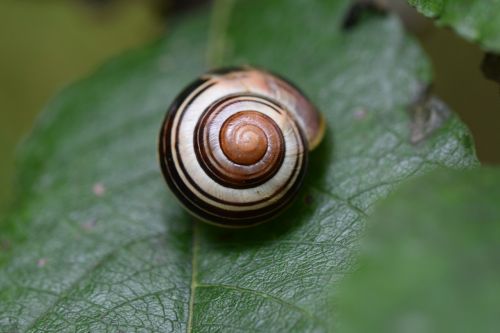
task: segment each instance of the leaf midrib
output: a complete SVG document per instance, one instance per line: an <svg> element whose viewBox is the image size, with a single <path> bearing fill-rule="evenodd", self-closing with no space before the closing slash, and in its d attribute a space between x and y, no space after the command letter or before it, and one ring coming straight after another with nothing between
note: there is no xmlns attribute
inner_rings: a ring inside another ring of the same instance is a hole
<svg viewBox="0 0 500 333"><path fill-rule="evenodd" d="M207 64L209 68L212 68L222 64L225 42L225 32L229 23L231 12L231 6L234 0L215 0L212 7L212 15L210 21L206 58ZM199 241L199 222L193 219L191 253L192 253L191 270L190 295L188 307L188 315L187 332L191 333L193 328L194 306L196 289L199 285L197 280L198 264L198 254L200 246Z"/></svg>
<svg viewBox="0 0 500 333"><path fill-rule="evenodd" d="M190 296L188 310L188 319L187 332L192 332L192 328L193 322L194 311L195 291L198 286L197 279L196 281L197 275L197 259L199 248L199 238L198 240L199 229L198 222L193 219L192 240L191 252L192 254L191 273Z"/></svg>

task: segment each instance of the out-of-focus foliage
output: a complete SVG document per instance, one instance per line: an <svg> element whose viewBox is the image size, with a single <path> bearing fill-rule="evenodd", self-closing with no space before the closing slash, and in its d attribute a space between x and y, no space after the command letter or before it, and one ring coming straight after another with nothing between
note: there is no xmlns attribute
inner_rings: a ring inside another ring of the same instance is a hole
<svg viewBox="0 0 500 333"><path fill-rule="evenodd" d="M237 2L232 10L226 2L219 2L213 15L205 11L185 18L164 40L116 59L89 78L64 91L48 108L23 151L23 193L20 206L0 233L12 244L0 267L0 331L194 331L198 332L229 331L301 332L326 330L325 317L329 317L327 287L352 269L352 260L366 216L374 204L402 181L440 166L465 169L476 164L472 140L465 125L439 101L420 97L421 105L410 114L407 107L423 93L431 78L430 67L422 51L394 16L365 17L349 29L342 29L351 1L254 0ZM155 148L159 127L168 105L181 88L214 64L254 64L281 73L297 83L313 100L325 116L328 128L325 142L312 156L309 176L298 200L285 214L272 223L241 232L209 228L194 221L168 193L157 164ZM212 62L206 63L208 53Z"/></svg>
<svg viewBox="0 0 500 333"><path fill-rule="evenodd" d="M139 1L124 1L117 5L96 8L83 5L83 1L56 0L48 1L26 0L1 0L0 5L0 211L11 194L11 182L14 165L14 150L21 136L29 130L34 118L54 91L94 69L104 60L128 48L142 44L163 32L163 25L148 5Z"/></svg>
<svg viewBox="0 0 500 333"><path fill-rule="evenodd" d="M483 48L489 51L500 53L500 0L407 0L410 4L414 6L423 14L430 17L435 18L439 25L452 27L458 33L469 40L480 43Z"/></svg>
<svg viewBox="0 0 500 333"><path fill-rule="evenodd" d="M381 333L420 332L434 333L446 332L465 333L474 332L495 333L500 326L500 204L500 169L481 168L468 171L457 172L442 170L411 181L384 201L367 222L368 230L359 259L360 269L346 279L336 297L335 310L341 309L342 333L365 332Z"/></svg>
<svg viewBox="0 0 500 333"><path fill-rule="evenodd" d="M469 127L473 135L479 159L484 163L491 164L500 164L500 133L499 129L500 119L500 108L499 87L497 83L486 79L478 68L484 57L484 53L477 44L465 40L449 29L441 29L430 24L430 29L420 40L424 48L432 60L435 79L433 83L433 91L451 107Z"/></svg>

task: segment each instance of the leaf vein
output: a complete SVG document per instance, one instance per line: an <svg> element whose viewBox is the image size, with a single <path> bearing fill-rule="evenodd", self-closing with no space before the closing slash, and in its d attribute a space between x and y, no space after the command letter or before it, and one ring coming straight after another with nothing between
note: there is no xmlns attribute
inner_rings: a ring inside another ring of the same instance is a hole
<svg viewBox="0 0 500 333"><path fill-rule="evenodd" d="M97 262L88 269L84 271L81 275L62 292L60 297L56 298L47 308L44 312L34 318L27 326L26 331L28 331L36 327L39 322L50 313L51 309L52 310L65 299L67 298L71 291L75 289L76 287L96 270L111 259L121 250L128 247L139 243L144 242L162 235L166 233L164 231L156 233L141 238L135 239L120 245L116 247L111 250L106 254L100 258Z"/></svg>

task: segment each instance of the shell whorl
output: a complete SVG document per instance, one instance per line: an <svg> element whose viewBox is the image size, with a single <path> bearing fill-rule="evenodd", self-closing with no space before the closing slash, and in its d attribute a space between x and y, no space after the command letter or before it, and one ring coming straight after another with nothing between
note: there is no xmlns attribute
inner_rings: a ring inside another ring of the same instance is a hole
<svg viewBox="0 0 500 333"><path fill-rule="evenodd" d="M233 69L229 71L212 72L203 76L185 89L176 99L169 109L160 134L159 153L162 170L170 188L191 213L208 222L229 227L244 227L268 220L288 205L295 196L302 182L307 165L308 150L320 141L323 129L321 118L309 101L295 88L284 80L266 72L254 69Z"/></svg>

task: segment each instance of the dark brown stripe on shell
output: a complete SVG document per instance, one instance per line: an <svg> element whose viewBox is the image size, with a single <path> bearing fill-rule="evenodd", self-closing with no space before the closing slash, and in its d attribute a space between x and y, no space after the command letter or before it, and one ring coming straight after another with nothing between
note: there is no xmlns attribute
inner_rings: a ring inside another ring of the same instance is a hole
<svg viewBox="0 0 500 333"><path fill-rule="evenodd" d="M200 193L204 196L211 200L225 205L234 206L240 207L251 206L262 203L269 200L267 199L273 196L280 192L279 190L275 192L271 195L264 198L260 200L255 201L246 203L236 203L223 200L212 195L204 190L192 179L182 163L182 159L178 158L179 162L178 166L182 171L185 177L192 187L196 189ZM179 132L180 128L178 127L174 129L172 128L169 130L175 130L176 143L173 148L174 148L178 156L180 156L180 151L178 146ZM181 111L182 113L178 122L181 123L184 115L184 111L191 103L191 102ZM177 175L181 184L183 180L180 180L180 176ZM194 197L196 195L190 191ZM300 128L296 127L300 132ZM299 134L297 135L301 138ZM175 170L176 174L178 172ZM175 164L173 167L175 168ZM199 94L195 95L198 96ZM172 161L173 164L173 158Z"/></svg>
<svg viewBox="0 0 500 333"><path fill-rule="evenodd" d="M216 156L211 155L211 161L207 154L213 154L204 143L208 140L203 134L208 125L207 124L208 119L212 116L217 116L211 114L222 104L236 97L239 99L233 103L245 101L256 102L252 98L259 98L259 95L249 95L230 95L220 99L211 104L205 111L196 125L193 141L197 158L199 163L207 175L219 184L223 186L238 189L246 189L256 187L266 182L274 176L279 170L284 160L286 148L286 142L281 134L280 143L283 148L278 157L275 166L264 173L256 177L238 183L219 170L225 168L221 165L215 166L212 161L217 162ZM276 105L262 103L274 110L281 115L282 113ZM281 131L279 127L276 130ZM228 106L232 104L231 102Z"/></svg>
<svg viewBox="0 0 500 333"><path fill-rule="evenodd" d="M296 197L305 174L308 160L307 151L307 143L302 135L302 130L298 124L294 124L300 143L298 147L301 156L296 157L291 177L272 196L284 191L290 184L291 180L296 176L295 181L279 200L268 206L253 210L235 211L230 211L213 206L195 195L183 182L173 160L171 139L173 121L177 112L184 112L198 96L217 82L217 78L213 78L213 82L205 87L200 91L193 95L194 91L202 85L211 80L205 77L192 83L179 94L169 108L160 132L159 147L160 164L167 183L175 195L187 209L197 216L212 223L226 226L241 227L248 226L262 222L275 216ZM194 183L193 179L187 174L181 158L178 145L179 125L175 130L175 149L181 169L190 185L202 194L215 201L225 205L240 206L253 205L267 201L269 197L258 201L246 204L237 204L218 199L200 189L198 185ZM233 71L246 71L243 69L234 68L215 72L214 75L229 73ZM275 105L282 108L279 104L265 96L254 95ZM180 106L187 101L186 107L179 111ZM183 115L181 114L178 124L181 124Z"/></svg>

